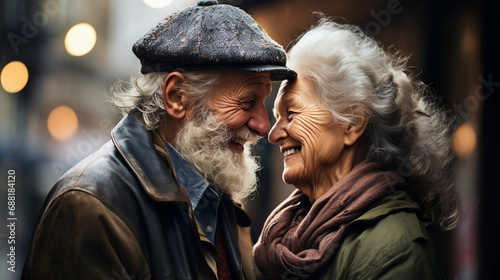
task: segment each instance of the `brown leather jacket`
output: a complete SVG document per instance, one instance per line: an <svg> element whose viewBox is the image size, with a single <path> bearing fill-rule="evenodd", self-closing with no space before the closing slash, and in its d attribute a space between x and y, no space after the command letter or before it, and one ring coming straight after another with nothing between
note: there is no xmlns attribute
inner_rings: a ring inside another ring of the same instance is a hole
<svg viewBox="0 0 500 280"><path fill-rule="evenodd" d="M197 224L188 196L175 179L175 173L168 157L164 158L155 150L150 131L146 130L139 120L141 114L134 110L112 130L112 140L64 174L50 192L44 204L24 266L21 279L217 279L213 264L209 264L206 257L207 251L216 254L216 247L206 240L201 240ZM223 198L219 212L219 228L225 241L226 252L233 279L254 279L255 273L252 257L252 246L249 233L250 220L243 210L227 198Z"/></svg>

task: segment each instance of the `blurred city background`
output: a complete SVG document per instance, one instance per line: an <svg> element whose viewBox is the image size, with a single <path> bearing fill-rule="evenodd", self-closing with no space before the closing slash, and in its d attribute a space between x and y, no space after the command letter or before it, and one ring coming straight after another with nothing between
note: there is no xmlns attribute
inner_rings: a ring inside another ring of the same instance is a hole
<svg viewBox="0 0 500 280"><path fill-rule="evenodd" d="M110 139L110 131L121 118L106 101L105 94L117 79L128 80L130 76L139 74L139 62L130 49L134 41L169 14L198 2L191 0L38 0L0 0L0 67L1 71L0 110L0 279L19 279L35 221L45 197L58 178L71 167ZM494 1L354 0L349 1L295 0L228 0L219 2L238 6L250 13L271 37L287 49L290 43L317 20L312 12L319 11L360 26L385 46L411 56L409 63L413 72L418 75L456 116L456 130L453 141L459 164L456 179L464 210L463 216L457 228L450 232L432 231L450 279L497 279L500 271L500 136L500 104L499 41L500 21ZM254 150L261 158L260 186L257 195L245 205L253 219L253 239L257 238L265 219L272 209L294 189L281 182L282 154L262 138ZM8 271L9 238L11 234L8 226L8 170L15 170L16 225L15 232L15 272ZM278 84L273 84L273 96L266 102L271 111Z"/></svg>

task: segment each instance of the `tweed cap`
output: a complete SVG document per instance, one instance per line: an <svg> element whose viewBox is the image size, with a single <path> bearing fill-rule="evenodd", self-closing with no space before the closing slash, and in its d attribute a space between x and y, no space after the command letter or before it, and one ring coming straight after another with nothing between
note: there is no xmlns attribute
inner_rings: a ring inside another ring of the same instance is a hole
<svg viewBox="0 0 500 280"><path fill-rule="evenodd" d="M236 69L253 72L271 72L271 80L279 80L295 78L297 73L286 67L286 54L283 48L268 36L252 17L239 8L229 5L219 4L215 1L200 1L196 6L192 6L170 15L133 44L133 52L141 60L141 73L203 70L214 69Z"/></svg>

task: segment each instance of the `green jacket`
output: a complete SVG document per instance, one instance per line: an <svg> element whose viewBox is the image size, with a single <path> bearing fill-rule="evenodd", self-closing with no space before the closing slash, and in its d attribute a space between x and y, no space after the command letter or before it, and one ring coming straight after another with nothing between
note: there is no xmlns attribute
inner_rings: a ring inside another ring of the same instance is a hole
<svg viewBox="0 0 500 280"><path fill-rule="evenodd" d="M420 208L404 191L397 191L378 202L373 208L349 224L346 230L346 237L342 243L331 265L320 279L426 279L446 279L445 272L441 265L434 246L424 226L416 215Z"/></svg>

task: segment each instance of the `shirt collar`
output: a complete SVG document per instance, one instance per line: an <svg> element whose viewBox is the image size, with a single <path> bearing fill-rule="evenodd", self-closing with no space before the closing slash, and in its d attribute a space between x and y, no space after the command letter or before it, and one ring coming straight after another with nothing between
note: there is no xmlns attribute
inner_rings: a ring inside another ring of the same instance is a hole
<svg viewBox="0 0 500 280"><path fill-rule="evenodd" d="M189 198L197 220L206 237L215 245L215 233L217 225L218 208L222 195L220 189L208 182L171 144L167 142L166 147L171 158L179 184L184 188Z"/></svg>
<svg viewBox="0 0 500 280"><path fill-rule="evenodd" d="M179 184L185 189L192 204L193 210L197 210L196 209L203 195L209 186L209 182L204 178L201 175L170 143L167 142L166 146L172 160Z"/></svg>

